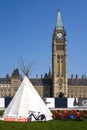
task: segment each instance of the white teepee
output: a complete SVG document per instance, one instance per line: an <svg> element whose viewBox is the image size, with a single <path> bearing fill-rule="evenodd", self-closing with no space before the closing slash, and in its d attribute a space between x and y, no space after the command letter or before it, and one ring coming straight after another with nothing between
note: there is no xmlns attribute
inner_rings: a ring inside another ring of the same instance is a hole
<svg viewBox="0 0 87 130"><path fill-rule="evenodd" d="M39 95L30 81L27 77L28 76L25 76L18 90L12 100L9 105L6 109L3 115L5 121L6 120L12 120L10 121L14 120L12 121L16 120L17 121L23 119L26 121L27 120L29 115L29 111L40 112L40 114L44 114L46 116L46 120L51 120L52 118L52 114L48 108ZM32 118L32 122L33 121L36 119Z"/></svg>

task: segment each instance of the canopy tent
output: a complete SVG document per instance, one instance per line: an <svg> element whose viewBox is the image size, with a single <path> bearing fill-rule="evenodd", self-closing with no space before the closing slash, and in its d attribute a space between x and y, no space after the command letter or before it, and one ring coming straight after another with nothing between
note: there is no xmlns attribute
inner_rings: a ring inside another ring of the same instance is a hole
<svg viewBox="0 0 87 130"><path fill-rule="evenodd" d="M8 106L5 111L3 115L4 120L15 121L13 120L18 121L27 121L29 116L29 111L32 111L37 113L40 112L40 114L44 114L46 118L46 120L51 120L52 118L52 114L45 103L44 102L39 95L34 87L30 81L27 77L28 76L25 76L19 88L18 89L18 90ZM35 121L35 119L33 118L30 120Z"/></svg>

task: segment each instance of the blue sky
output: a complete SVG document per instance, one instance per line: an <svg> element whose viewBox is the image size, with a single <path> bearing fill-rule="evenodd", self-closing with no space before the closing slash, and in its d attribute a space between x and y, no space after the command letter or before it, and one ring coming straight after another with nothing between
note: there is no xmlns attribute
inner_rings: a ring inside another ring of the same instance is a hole
<svg viewBox="0 0 87 130"><path fill-rule="evenodd" d="M21 74L23 74L19 67L17 63L20 56L22 56L23 59L26 66L29 62L30 62L34 61L35 65L34 69L30 77L36 77L36 74L40 75L45 73L49 71L49 66L53 67L52 66L52 51L51 49L53 32L56 24L56 22L58 7L59 9L60 7L63 24L66 30L67 34L67 38L68 44L67 42L68 56L68 76L69 78L72 74L76 75L77 73L80 78L83 74L87 75L87 22L87 0L0 0L0 58L0 77L5 77L8 72L11 76L11 74L15 68L19 68Z"/></svg>

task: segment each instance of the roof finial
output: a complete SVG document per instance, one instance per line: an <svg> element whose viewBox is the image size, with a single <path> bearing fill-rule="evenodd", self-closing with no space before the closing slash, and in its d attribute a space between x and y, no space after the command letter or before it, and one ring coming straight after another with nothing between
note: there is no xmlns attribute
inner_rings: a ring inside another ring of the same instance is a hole
<svg viewBox="0 0 87 130"><path fill-rule="evenodd" d="M60 3L58 1L58 11L60 11Z"/></svg>

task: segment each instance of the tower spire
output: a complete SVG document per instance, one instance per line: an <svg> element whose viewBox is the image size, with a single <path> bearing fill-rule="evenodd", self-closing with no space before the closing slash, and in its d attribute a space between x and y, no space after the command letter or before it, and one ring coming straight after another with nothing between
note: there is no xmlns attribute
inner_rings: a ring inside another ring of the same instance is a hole
<svg viewBox="0 0 87 130"><path fill-rule="evenodd" d="M59 30L63 30L63 26L61 16L60 10L58 10L57 18L56 29Z"/></svg>

